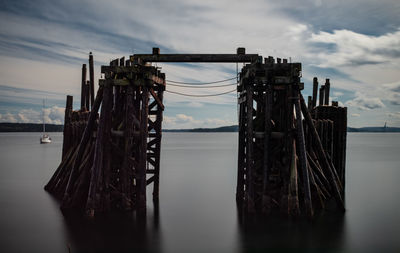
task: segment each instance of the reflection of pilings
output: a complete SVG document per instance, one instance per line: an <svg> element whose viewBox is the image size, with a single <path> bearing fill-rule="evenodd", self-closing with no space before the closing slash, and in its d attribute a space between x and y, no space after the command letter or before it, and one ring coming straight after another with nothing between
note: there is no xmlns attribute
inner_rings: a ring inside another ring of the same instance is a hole
<svg viewBox="0 0 400 253"><path fill-rule="evenodd" d="M159 221L159 210L156 211L157 204L155 202L154 213L150 212L147 219L138 219L130 213L115 213L89 221L81 216L71 215L64 216L64 220L67 233L68 246L72 252L160 252L162 247L160 226Z"/></svg>
<svg viewBox="0 0 400 253"><path fill-rule="evenodd" d="M256 252L261 251L266 252L270 251L274 252L278 249L284 252L286 251L291 252L295 248L301 251L306 251L317 248L326 248L329 244L329 248L334 251L342 251L346 246L346 238L347 236L345 214L341 213L322 213L312 224L305 222L301 222L281 217L275 217L272 219L238 219L239 242L240 252Z"/></svg>

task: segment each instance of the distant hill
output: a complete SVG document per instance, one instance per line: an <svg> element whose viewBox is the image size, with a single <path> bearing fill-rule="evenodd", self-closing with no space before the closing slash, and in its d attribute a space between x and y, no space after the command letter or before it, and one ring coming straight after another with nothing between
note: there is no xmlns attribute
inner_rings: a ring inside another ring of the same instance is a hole
<svg viewBox="0 0 400 253"><path fill-rule="evenodd" d="M43 124L27 123L0 123L0 132L42 132L43 128ZM46 132L62 132L63 130L63 125L47 124L46 125Z"/></svg>
<svg viewBox="0 0 400 253"><path fill-rule="evenodd" d="M237 125L233 125L231 126L227 126L215 128L205 128L185 129L170 129L164 130L162 131L169 132L236 132L238 131L238 127ZM396 127L385 127L387 128L381 127L369 127L355 128L349 127L347 128L348 132L400 132L400 128Z"/></svg>
<svg viewBox="0 0 400 253"><path fill-rule="evenodd" d="M348 132L400 132L400 128L398 127L368 127L356 128L348 127Z"/></svg>
<svg viewBox="0 0 400 253"><path fill-rule="evenodd" d="M0 123L0 132L42 132L42 124L26 123ZM226 126L214 128L205 128L183 129L164 129L163 132L238 132L238 125L233 125L231 126ZM356 128L348 127L348 132L400 132L400 127L368 127ZM63 132L63 125L46 124L46 132Z"/></svg>
<svg viewBox="0 0 400 253"><path fill-rule="evenodd" d="M231 126L226 126L215 128L204 128L186 129L166 129L162 131L166 132L238 132L238 127L237 125L233 125Z"/></svg>

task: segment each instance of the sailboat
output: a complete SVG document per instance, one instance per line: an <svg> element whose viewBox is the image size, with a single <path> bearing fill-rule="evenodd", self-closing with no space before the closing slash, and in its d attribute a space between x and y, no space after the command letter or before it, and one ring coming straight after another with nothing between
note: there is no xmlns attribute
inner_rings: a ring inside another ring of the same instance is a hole
<svg viewBox="0 0 400 253"><path fill-rule="evenodd" d="M44 114L45 104L45 100L43 100L43 134L40 139L40 143L42 144L46 144L51 143L51 139L45 132L45 123Z"/></svg>

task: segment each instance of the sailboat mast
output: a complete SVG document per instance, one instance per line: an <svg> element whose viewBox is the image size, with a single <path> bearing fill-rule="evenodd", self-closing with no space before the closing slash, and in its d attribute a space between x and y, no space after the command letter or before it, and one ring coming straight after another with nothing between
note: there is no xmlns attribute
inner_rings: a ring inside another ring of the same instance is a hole
<svg viewBox="0 0 400 253"><path fill-rule="evenodd" d="M42 112L43 118L43 135L45 132L45 124L44 113L45 105L45 101L43 98L43 108Z"/></svg>

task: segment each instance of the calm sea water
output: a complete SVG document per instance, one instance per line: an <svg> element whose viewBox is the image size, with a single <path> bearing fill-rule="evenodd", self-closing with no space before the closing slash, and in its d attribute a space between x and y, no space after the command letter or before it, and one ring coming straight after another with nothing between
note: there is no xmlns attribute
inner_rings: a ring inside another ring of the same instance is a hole
<svg viewBox="0 0 400 253"><path fill-rule="evenodd" d="M346 200L347 212L343 215L329 214L319 217L314 221L290 221L280 218L271 218L244 226L239 225L235 201L237 133L167 133L163 134L161 166L160 200L155 209L149 192L148 214L145 222L127 216L110 218L106 224L87 224L79 220L65 219L59 209L59 205L43 188L60 162L62 139L62 134L52 134L53 143L49 145L39 145L39 133L1 133L0 141L0 252L93 252L99 251L122 252L264 252L268 249L273 251L342 252L400 252L400 134L384 133L380 134L350 133L348 138Z"/></svg>

